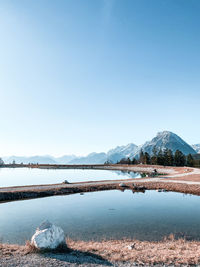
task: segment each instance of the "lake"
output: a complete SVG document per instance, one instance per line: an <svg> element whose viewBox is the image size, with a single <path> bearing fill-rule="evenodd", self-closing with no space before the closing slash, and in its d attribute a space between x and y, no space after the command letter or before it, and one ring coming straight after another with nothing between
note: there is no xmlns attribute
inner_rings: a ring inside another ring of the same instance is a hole
<svg viewBox="0 0 200 267"><path fill-rule="evenodd" d="M4 203L0 203L0 239L4 242L24 244L26 240L30 240L36 228L42 222L47 219L51 222L56 224L62 227L67 237L74 239L91 240L133 238L144 240L160 240L172 233L179 237L186 236L187 239L196 239L200 240L200 197L178 193L166 192L146 191L146 193L133 193L129 190L121 191L113 190L115 191L107 191L87 193L83 195L78 194L63 196L56 196L45 198Z"/></svg>
<svg viewBox="0 0 200 267"><path fill-rule="evenodd" d="M137 178L141 177L141 175L137 173L131 172L113 171L107 170L92 170L84 169L86 170L78 169L55 169L21 168L0 168L0 187L16 186L25 185L49 184L60 183L64 181L65 179L72 183L75 182L89 181L108 180L122 179Z"/></svg>

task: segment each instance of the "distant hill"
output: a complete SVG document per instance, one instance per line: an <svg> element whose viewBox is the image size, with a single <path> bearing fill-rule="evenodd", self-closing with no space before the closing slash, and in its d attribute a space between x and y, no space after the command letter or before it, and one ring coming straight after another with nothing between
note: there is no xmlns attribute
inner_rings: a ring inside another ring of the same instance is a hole
<svg viewBox="0 0 200 267"><path fill-rule="evenodd" d="M200 153L200 144L194 144L196 145L192 145L192 148L198 153Z"/></svg>
<svg viewBox="0 0 200 267"><path fill-rule="evenodd" d="M100 164L104 163L107 159L107 154L102 152L103 153L96 153L94 152L84 157L78 157L74 159L69 162L71 164Z"/></svg>
<svg viewBox="0 0 200 267"><path fill-rule="evenodd" d="M172 150L172 151L174 154L176 150L180 150L183 154L187 155L191 153L192 154L196 154L196 151L188 144L181 138L177 135L176 134L169 131L162 131L164 132L159 132L152 140L147 142L143 145L139 147L137 152L135 153L134 157L138 157L141 150L150 154L151 156L153 153L153 148L156 147L158 151L159 150L163 150L167 148Z"/></svg>
<svg viewBox="0 0 200 267"><path fill-rule="evenodd" d="M15 163L19 164L23 162L25 164L32 163L37 164L35 163L44 164L67 164L77 156L73 155L67 155L60 157L56 157L58 158L49 155L47 156L30 156L32 157L17 156L3 157L4 162L7 164L12 163L14 160L15 162Z"/></svg>
<svg viewBox="0 0 200 267"><path fill-rule="evenodd" d="M37 164L35 163L46 164L56 164L56 162L53 158L49 156L50 157L46 156L34 156L30 157L16 156L11 156L9 157L3 157L4 163L9 164L9 163L13 163L13 161L18 164L22 163L26 164L31 163Z"/></svg>
<svg viewBox="0 0 200 267"><path fill-rule="evenodd" d="M63 155L65 156L55 158L54 156L54 160L59 164L68 164L68 163L76 158L78 158L74 155Z"/></svg>

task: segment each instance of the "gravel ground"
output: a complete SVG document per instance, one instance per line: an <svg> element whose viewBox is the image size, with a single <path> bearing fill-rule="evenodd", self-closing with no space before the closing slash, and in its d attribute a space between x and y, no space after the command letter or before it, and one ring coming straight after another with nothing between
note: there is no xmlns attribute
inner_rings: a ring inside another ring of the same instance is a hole
<svg viewBox="0 0 200 267"><path fill-rule="evenodd" d="M78 267L84 266L99 267L114 266L112 267L159 266L164 266L168 267L177 266L199 266L200 258L200 241L188 241L184 239L180 239L176 240L172 234L169 237L159 242L155 242L132 240L114 240L98 242L90 241L89 242L68 240L69 245L66 251L42 252L35 252L30 245L22 246L16 245L0 244L0 267L23 267L21 266L30 267L44 266L53 267L61 267L65 266Z"/></svg>
<svg viewBox="0 0 200 267"><path fill-rule="evenodd" d="M47 253L43 254L31 254L20 256L16 256L6 257L0 258L0 266L3 267L22 267L20 266L29 267L45 266L52 267L62 267L66 266L75 267L79 266L79 267L83 266L98 267L109 266L120 267L124 267L139 266L132 263L112 263L103 259L86 255L82 254L60 254Z"/></svg>

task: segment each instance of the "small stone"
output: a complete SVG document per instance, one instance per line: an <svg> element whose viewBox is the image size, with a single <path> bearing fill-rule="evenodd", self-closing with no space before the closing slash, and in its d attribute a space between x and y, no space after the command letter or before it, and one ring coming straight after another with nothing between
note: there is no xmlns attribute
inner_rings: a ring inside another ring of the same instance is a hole
<svg viewBox="0 0 200 267"><path fill-rule="evenodd" d="M121 187L125 187L127 186L123 183L120 183L119 186Z"/></svg>
<svg viewBox="0 0 200 267"><path fill-rule="evenodd" d="M130 250L134 249L135 245L136 244L130 244L132 245L128 245L127 248Z"/></svg>

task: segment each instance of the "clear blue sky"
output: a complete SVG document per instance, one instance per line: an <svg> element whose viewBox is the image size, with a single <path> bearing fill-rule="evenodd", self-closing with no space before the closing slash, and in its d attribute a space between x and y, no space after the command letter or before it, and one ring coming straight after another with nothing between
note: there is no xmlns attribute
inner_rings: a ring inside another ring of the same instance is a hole
<svg viewBox="0 0 200 267"><path fill-rule="evenodd" d="M131 142L141 144L155 135L158 131L167 130L173 131L190 143L200 143L200 4L200 0L56 0L0 0L0 108L1 120L0 143L0 155L22 155L47 154L58 155L74 153L80 155L95 151L106 151L113 147Z"/></svg>

